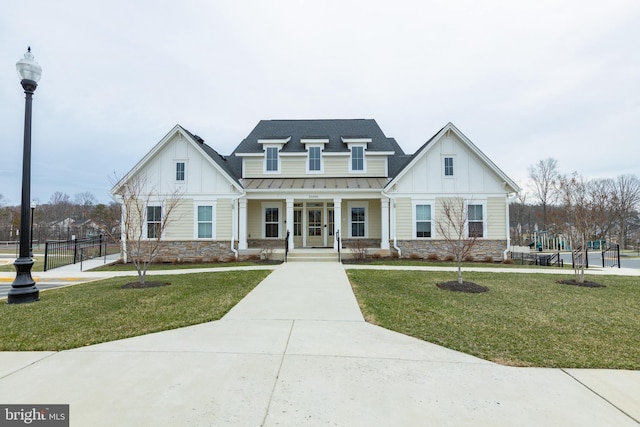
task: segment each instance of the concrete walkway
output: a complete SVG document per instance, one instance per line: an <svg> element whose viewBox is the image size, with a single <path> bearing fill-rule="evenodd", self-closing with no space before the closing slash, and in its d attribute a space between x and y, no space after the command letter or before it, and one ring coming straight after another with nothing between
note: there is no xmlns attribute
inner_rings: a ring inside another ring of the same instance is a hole
<svg viewBox="0 0 640 427"><path fill-rule="evenodd" d="M69 403L71 426L328 426L638 426L640 415L640 371L572 370L504 367L365 323L341 263L288 263L279 266L220 321L61 352L0 353L0 403Z"/></svg>

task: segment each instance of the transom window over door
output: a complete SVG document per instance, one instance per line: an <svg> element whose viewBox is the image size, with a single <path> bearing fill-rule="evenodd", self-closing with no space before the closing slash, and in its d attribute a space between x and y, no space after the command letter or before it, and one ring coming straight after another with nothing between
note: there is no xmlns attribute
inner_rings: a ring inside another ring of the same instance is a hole
<svg viewBox="0 0 640 427"><path fill-rule="evenodd" d="M159 238L160 236L162 216L162 206L147 206L147 238Z"/></svg>
<svg viewBox="0 0 640 427"><path fill-rule="evenodd" d="M468 216L468 237L483 237L483 206L480 204L471 204L467 206Z"/></svg>

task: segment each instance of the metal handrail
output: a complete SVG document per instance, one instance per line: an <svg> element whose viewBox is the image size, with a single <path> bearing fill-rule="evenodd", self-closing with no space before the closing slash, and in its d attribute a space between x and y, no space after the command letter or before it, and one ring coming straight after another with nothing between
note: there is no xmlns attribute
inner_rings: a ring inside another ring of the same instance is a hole
<svg viewBox="0 0 640 427"><path fill-rule="evenodd" d="M289 242L290 232L291 231L287 230L285 241L285 249L284 262L287 262L287 260L289 249Z"/></svg>
<svg viewBox="0 0 640 427"><path fill-rule="evenodd" d="M340 234L340 230L336 230L337 249L338 251L338 262L341 262L341 247Z"/></svg>

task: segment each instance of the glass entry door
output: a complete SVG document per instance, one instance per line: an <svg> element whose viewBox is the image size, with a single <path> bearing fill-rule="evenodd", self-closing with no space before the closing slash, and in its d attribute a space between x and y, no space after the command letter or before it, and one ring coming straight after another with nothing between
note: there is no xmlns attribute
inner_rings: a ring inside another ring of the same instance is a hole
<svg viewBox="0 0 640 427"><path fill-rule="evenodd" d="M325 246L323 228L324 230L323 217L323 204L317 203L307 205L307 234L306 245L312 247L321 247Z"/></svg>

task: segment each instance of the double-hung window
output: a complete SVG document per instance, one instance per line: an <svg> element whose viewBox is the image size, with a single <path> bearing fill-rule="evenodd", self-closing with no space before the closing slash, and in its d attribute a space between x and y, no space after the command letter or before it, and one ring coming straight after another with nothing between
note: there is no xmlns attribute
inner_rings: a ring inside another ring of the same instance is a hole
<svg viewBox="0 0 640 427"><path fill-rule="evenodd" d="M206 206L197 206L197 237L200 239L209 239L213 237L213 206L210 205Z"/></svg>
<svg viewBox="0 0 640 427"><path fill-rule="evenodd" d="M317 146L312 146L308 148L308 171L322 171L321 164L321 147Z"/></svg>
<svg viewBox="0 0 640 427"><path fill-rule="evenodd" d="M364 146L351 146L351 171L364 171Z"/></svg>
<svg viewBox="0 0 640 427"><path fill-rule="evenodd" d="M454 161L453 157L444 157L444 176L447 177L453 177L454 175L454 165L453 161Z"/></svg>
<svg viewBox="0 0 640 427"><path fill-rule="evenodd" d="M278 151L279 151L278 147L266 147L265 171L270 172L275 172L279 171Z"/></svg>
<svg viewBox="0 0 640 427"><path fill-rule="evenodd" d="M161 225L162 219L162 206L147 206L147 238L160 238Z"/></svg>
<svg viewBox="0 0 640 427"><path fill-rule="evenodd" d="M365 231L366 221L366 207L352 207L350 212L351 216L350 218L351 228L351 237L365 237L366 235Z"/></svg>
<svg viewBox="0 0 640 427"><path fill-rule="evenodd" d="M264 210L264 230L265 238L279 238L279 208L275 207L266 207Z"/></svg>
<svg viewBox="0 0 640 427"><path fill-rule="evenodd" d="M483 237L484 233L483 209L483 205L479 204L470 204L467 206L468 220L468 237L472 238L473 237Z"/></svg>
<svg viewBox="0 0 640 427"><path fill-rule="evenodd" d="M432 226L431 205L423 204L418 204L415 208L416 210L415 215L416 222L415 227L416 233L416 237L432 237Z"/></svg>
<svg viewBox="0 0 640 427"><path fill-rule="evenodd" d="M185 162L176 162L176 181L182 182L185 181L185 170L186 170L185 166Z"/></svg>

